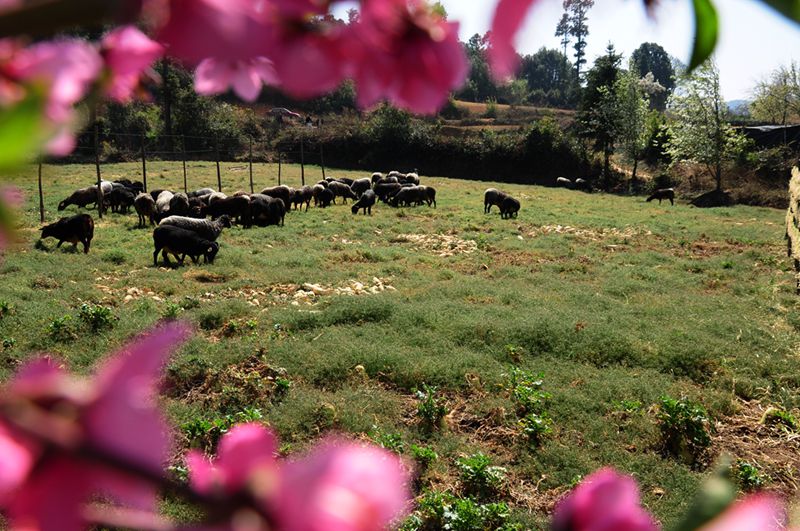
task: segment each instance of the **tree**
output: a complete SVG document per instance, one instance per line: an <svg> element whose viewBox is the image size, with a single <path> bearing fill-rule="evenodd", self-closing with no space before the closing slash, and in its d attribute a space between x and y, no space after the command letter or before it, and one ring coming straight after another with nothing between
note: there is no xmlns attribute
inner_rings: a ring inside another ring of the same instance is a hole
<svg viewBox="0 0 800 531"><path fill-rule="evenodd" d="M725 162L733 159L744 148L745 138L735 131L728 121L728 108L721 94L719 72L715 64L709 60L682 79L668 102L669 123L668 128L670 135L666 148L674 163L686 161L703 165L716 181L716 191L722 191L722 169Z"/></svg>
<svg viewBox="0 0 800 531"><path fill-rule="evenodd" d="M649 100L644 90L644 85L639 78L633 64L631 64L628 71L619 76L615 89L618 98L620 127L620 140L623 157L632 163L631 187L635 190L636 186L636 174L639 160L642 159L649 140L648 127L648 114Z"/></svg>
<svg viewBox="0 0 800 531"><path fill-rule="evenodd" d="M667 99L674 89L675 85L676 74L670 55L657 43L643 43L631 54L631 69L635 69L639 78L645 77L648 73L652 74L654 80L666 90L657 94L651 94L650 101L651 108L661 111L665 111Z"/></svg>
<svg viewBox="0 0 800 531"><path fill-rule="evenodd" d="M590 34L586 23L588 10L594 5L594 0L563 0L563 7L567 16L569 27L568 34L576 39L573 45L575 52L575 61L576 75L580 80L581 66L586 63L585 57L586 37Z"/></svg>
<svg viewBox="0 0 800 531"><path fill-rule="evenodd" d="M470 63L470 70L469 77L464 87L459 91L458 96L461 98L476 102L485 101L491 98L497 98L497 88L492 79L489 68L486 56L487 46L487 38L478 34L474 34L464 46Z"/></svg>
<svg viewBox="0 0 800 531"><path fill-rule="evenodd" d="M574 107L577 101L579 87L571 64L566 56L556 49L548 49L543 47L534 54L523 57L519 74L526 82L532 98L535 103L565 107Z"/></svg>
<svg viewBox="0 0 800 531"><path fill-rule="evenodd" d="M570 39L570 22L568 13L564 12L556 28L555 37L562 37L560 42L563 48L563 55L566 56L567 54L567 47L569 43Z"/></svg>
<svg viewBox="0 0 800 531"><path fill-rule="evenodd" d="M621 54L617 54L613 45L608 44L605 55L598 58L593 67L587 73L587 84L581 104L579 119L583 135L595 138L595 148L603 152L604 160L603 178L606 185L610 185L611 179L610 160L622 127L619 100L616 93L617 82L620 75Z"/></svg>
<svg viewBox="0 0 800 531"><path fill-rule="evenodd" d="M767 79L760 81L754 90L753 101L750 106L751 116L757 120L779 125L786 125L787 123L800 121L800 70L794 61L787 66L781 66L772 72Z"/></svg>

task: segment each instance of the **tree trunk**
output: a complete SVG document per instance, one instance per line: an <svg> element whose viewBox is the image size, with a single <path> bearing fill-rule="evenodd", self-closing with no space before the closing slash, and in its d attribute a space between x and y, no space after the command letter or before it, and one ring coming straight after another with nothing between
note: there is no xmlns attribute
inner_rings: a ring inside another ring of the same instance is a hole
<svg viewBox="0 0 800 531"><path fill-rule="evenodd" d="M716 164L715 170L716 188L717 191L722 191L721 181L722 177L722 167L721 162L719 159Z"/></svg>
<svg viewBox="0 0 800 531"><path fill-rule="evenodd" d="M638 159L634 157L634 162L632 171L631 182L631 191L635 194L637 190L637 178L636 176L638 164Z"/></svg>

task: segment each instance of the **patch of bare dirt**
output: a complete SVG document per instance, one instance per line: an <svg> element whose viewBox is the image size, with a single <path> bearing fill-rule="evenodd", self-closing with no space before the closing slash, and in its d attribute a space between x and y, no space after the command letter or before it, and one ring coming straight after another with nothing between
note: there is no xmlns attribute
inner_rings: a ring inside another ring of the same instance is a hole
<svg viewBox="0 0 800 531"><path fill-rule="evenodd" d="M740 409L738 413L715 424L716 431L712 440L712 451L716 454L727 454L736 459L744 460L757 467L759 471L770 478L766 488L792 497L796 495L800 486L800 434L791 432L778 425L766 425L761 421L768 407L755 401L740 403Z"/></svg>
<svg viewBox="0 0 800 531"><path fill-rule="evenodd" d="M391 240L394 243L411 243L414 250L430 252L440 257L446 257L472 253L478 250L477 242L473 240L465 240L452 235L442 234L401 234Z"/></svg>
<svg viewBox="0 0 800 531"><path fill-rule="evenodd" d="M623 239L641 236L652 236L652 232L645 229L630 226L622 228L611 227L609 228L582 228L565 225L546 225L535 228L528 232L528 236L534 237L542 235L555 234L565 234L593 240L601 240L611 238L618 238Z"/></svg>

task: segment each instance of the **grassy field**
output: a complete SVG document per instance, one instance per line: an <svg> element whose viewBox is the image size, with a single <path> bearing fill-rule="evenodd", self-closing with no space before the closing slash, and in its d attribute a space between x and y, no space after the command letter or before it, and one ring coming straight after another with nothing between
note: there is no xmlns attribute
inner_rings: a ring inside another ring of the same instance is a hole
<svg viewBox="0 0 800 531"><path fill-rule="evenodd" d="M557 499L586 474L607 464L634 475L641 484L645 504L669 527L686 508L711 463L726 452L755 466L767 487L794 495L800 470L800 446L790 427L767 426L758 422L769 405L797 417L800 404L800 303L783 245L783 211L748 207L700 210L684 205L645 203L643 199L536 187L496 185L521 199L522 209L517 220L482 213L482 191L493 183L422 177L437 189L438 208L393 209L379 204L371 217L355 216L343 205L288 214L285 227L225 229L215 264L177 268L152 267L152 230L136 228L136 214L97 219L91 254L55 249L52 239L39 246L34 168L8 179L28 195L18 242L0 265L0 305L1 375L6 379L30 353L48 350L82 373L132 335L163 318L180 317L195 323L196 336L174 356L167 375L165 401L183 445L211 449L220 432L235 419L260 419L277 429L287 455L332 431L375 441L427 466L420 467L419 492L442 492L509 504L512 522L540 529ZM658 422L661 396L695 399L709 411L710 448L692 460L668 455ZM45 166L47 221L57 220L56 204L75 188L92 184L95 169L87 166ZM180 163L149 163L149 188L183 188ZM246 190L247 166L224 163L222 169L224 191ZM189 189L216 184L214 163L190 163ZM478 480L463 471L481 466L463 458L479 452L506 470L495 479L482 467ZM139 178L140 165L104 165L104 178ZM255 166L256 189L275 183L275 166ZM299 167L283 166L284 184L299 185ZM550 433L537 433L529 414L550 423ZM356 172L327 170L327 176L362 177ZM320 179L320 168L306 168L306 181ZM414 392L435 385L424 402ZM182 509L168 504L166 511L182 515Z"/></svg>

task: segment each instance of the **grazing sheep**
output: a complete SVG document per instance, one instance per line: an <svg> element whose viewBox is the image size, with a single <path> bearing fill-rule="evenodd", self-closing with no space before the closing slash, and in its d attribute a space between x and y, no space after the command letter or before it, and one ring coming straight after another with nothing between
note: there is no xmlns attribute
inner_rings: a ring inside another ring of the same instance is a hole
<svg viewBox="0 0 800 531"><path fill-rule="evenodd" d="M197 264L200 256L203 256L206 263L212 263L219 249L219 243L204 238L196 232L171 225L160 225L154 229L153 237L155 249L153 256L154 266L158 266L158 255L160 251L166 265L171 265L167 253L175 255L181 266L188 254L194 263Z"/></svg>
<svg viewBox="0 0 800 531"><path fill-rule="evenodd" d="M349 188L354 182L354 180L349 178L342 177L340 178L335 179L335 182L338 182L346 184Z"/></svg>
<svg viewBox="0 0 800 531"><path fill-rule="evenodd" d="M351 189L358 198L367 190L372 189L372 184L370 178L363 178L354 181L350 186Z"/></svg>
<svg viewBox="0 0 800 531"><path fill-rule="evenodd" d="M558 186L572 189L574 185L572 181L571 180L564 177L558 177L556 180L556 186Z"/></svg>
<svg viewBox="0 0 800 531"><path fill-rule="evenodd" d="M582 178L577 178L574 183L574 188L577 190L581 190L586 192L591 193L593 189L590 182Z"/></svg>
<svg viewBox="0 0 800 531"><path fill-rule="evenodd" d="M188 192L187 196L190 198L195 198L209 195L214 193L215 191L214 189L206 187L207 188L203 188L189 192Z"/></svg>
<svg viewBox="0 0 800 531"><path fill-rule="evenodd" d="M306 212L307 212L311 201L314 196L312 187L306 185L299 189L293 191L291 198L291 202L294 208L297 209L299 204L300 211L301 210L304 203L306 206Z"/></svg>
<svg viewBox="0 0 800 531"><path fill-rule="evenodd" d="M225 199L229 196L221 192L213 192L205 196L200 196L203 198L206 205L210 205L216 201L221 199Z"/></svg>
<svg viewBox="0 0 800 531"><path fill-rule="evenodd" d="M283 226L286 209L285 205L281 199L261 194L254 194L250 196L250 207L252 222L259 227L264 227L270 225L278 225Z"/></svg>
<svg viewBox="0 0 800 531"><path fill-rule="evenodd" d="M379 172L374 172L371 177L371 182L373 186L383 179L384 177L383 173Z"/></svg>
<svg viewBox="0 0 800 531"><path fill-rule="evenodd" d="M292 192L291 188L285 185L279 185L279 186L264 188L260 193L268 196L281 199L287 207L290 206L290 203Z"/></svg>
<svg viewBox="0 0 800 531"><path fill-rule="evenodd" d="M107 196L104 196L104 202L111 208L112 212L117 212L127 214L131 206L133 206L136 195L129 189L121 185L117 188L116 186Z"/></svg>
<svg viewBox="0 0 800 531"><path fill-rule="evenodd" d="M368 212L371 216L371 207L375 204L377 197L374 191L368 188L361 196L358 201L353 204L351 208L352 214L357 214L359 209L363 209L365 216Z"/></svg>
<svg viewBox="0 0 800 531"><path fill-rule="evenodd" d="M250 206L250 198L247 196L236 196L217 200L209 204L206 208L200 211L205 215L210 215L212 220L224 215L228 215L231 219L235 218L237 222L247 228L251 227Z"/></svg>
<svg viewBox="0 0 800 531"><path fill-rule="evenodd" d="M102 191L104 195L110 194L114 187L112 182L111 181L101 180L100 184L101 188Z"/></svg>
<svg viewBox="0 0 800 531"><path fill-rule="evenodd" d="M658 199L660 205L662 200L669 200L674 207L674 202L675 192L673 188L667 188L663 189L658 189L651 195L646 199L647 203L655 199Z"/></svg>
<svg viewBox="0 0 800 531"><path fill-rule="evenodd" d="M319 207L324 208L329 207L332 202L333 202L335 198L334 193L330 188L323 189L318 195Z"/></svg>
<svg viewBox="0 0 800 531"><path fill-rule="evenodd" d="M112 185L121 185L129 190L134 193L134 196L144 191L144 187L143 183L139 181L133 182L127 179L119 179L112 182Z"/></svg>
<svg viewBox="0 0 800 531"><path fill-rule="evenodd" d="M411 186L402 188L391 198L390 203L393 207L404 206L413 206L427 199L425 194L421 187Z"/></svg>
<svg viewBox="0 0 800 531"><path fill-rule="evenodd" d="M166 190L162 189L156 189L149 192L154 201L156 201L161 193L162 192Z"/></svg>
<svg viewBox="0 0 800 531"><path fill-rule="evenodd" d="M156 209L157 219L162 219L169 216L170 203L174 195L172 191L165 190L160 193L156 199Z"/></svg>
<svg viewBox="0 0 800 531"><path fill-rule="evenodd" d="M98 196L97 187L94 185L89 187L83 188L75 191L65 199L58 204L58 211L63 211L68 205L75 205L80 208L84 208L90 204L98 204L98 198L101 200L101 206L103 197L102 193Z"/></svg>
<svg viewBox="0 0 800 531"><path fill-rule="evenodd" d="M513 217L517 217L518 212L520 209L520 202L516 199L510 196L506 196L502 201L499 207L501 214L501 218L506 219L510 219L513 215Z"/></svg>
<svg viewBox="0 0 800 531"><path fill-rule="evenodd" d="M197 233L202 237L211 241L216 241L223 229L231 227L231 218L227 215L222 215L217 220L211 221L204 219L200 219L178 216L171 216L161 220L159 226L164 225L170 225L193 231Z"/></svg>
<svg viewBox="0 0 800 531"><path fill-rule="evenodd" d="M355 200L359 199L358 198L349 185L342 182L333 181L329 183L328 190L332 191L334 195L334 205L335 203L335 197L343 197L343 204L346 204L347 197Z"/></svg>
<svg viewBox="0 0 800 531"><path fill-rule="evenodd" d="M149 194L145 193L140 193L134 200L134 206L139 218L139 227L142 228L145 226L146 220L149 220L151 225L155 225L156 221L156 207L155 202Z"/></svg>
<svg viewBox="0 0 800 531"><path fill-rule="evenodd" d="M78 214L73 216L60 219L56 222L45 226L40 229L42 233L40 239L51 237L58 239L57 249L66 241L73 244L73 248L77 250L77 242L83 243L84 253L88 254L94 230L94 223L92 217L87 214Z"/></svg>
<svg viewBox="0 0 800 531"><path fill-rule="evenodd" d="M323 186L322 184L318 183L312 187L312 195L314 202L315 206L319 206L319 195L322 191L326 189L327 185Z"/></svg>
<svg viewBox="0 0 800 531"><path fill-rule="evenodd" d="M418 187L422 190L421 197L427 204L430 208L431 204L436 209L436 191L434 187L428 186L423 185Z"/></svg>
<svg viewBox="0 0 800 531"><path fill-rule="evenodd" d="M507 194L498 190L494 188L487 188L484 193L484 213L490 213L491 207L496 206L500 207L501 204L504 198L507 197Z"/></svg>
<svg viewBox="0 0 800 531"><path fill-rule="evenodd" d="M169 208L168 210L170 215L188 216L191 210L191 208L187 194L180 192L174 194L169 203Z"/></svg>
<svg viewBox="0 0 800 531"><path fill-rule="evenodd" d="M379 199L387 204L391 197L392 197L402 189L401 184L394 182L396 183L380 183L375 186L374 190Z"/></svg>
<svg viewBox="0 0 800 531"><path fill-rule="evenodd" d="M320 180L322 181L318 181L315 185L319 185L325 188L329 187L328 186L328 180Z"/></svg>

